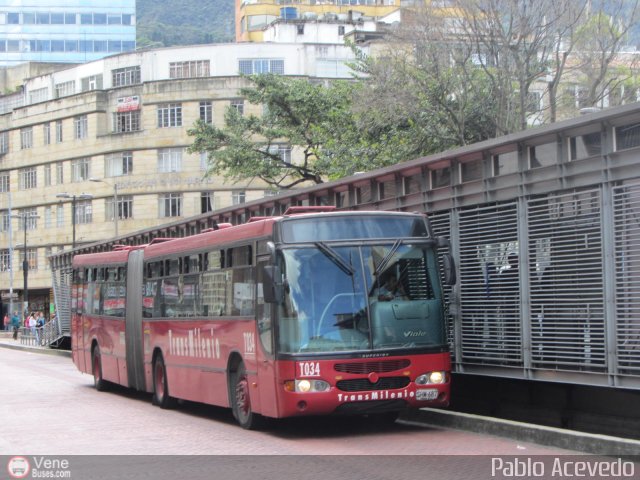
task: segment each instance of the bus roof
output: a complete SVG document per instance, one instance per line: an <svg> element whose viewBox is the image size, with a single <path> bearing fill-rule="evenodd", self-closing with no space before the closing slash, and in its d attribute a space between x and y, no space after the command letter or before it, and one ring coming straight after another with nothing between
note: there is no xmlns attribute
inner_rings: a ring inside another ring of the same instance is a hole
<svg viewBox="0 0 640 480"><path fill-rule="evenodd" d="M416 212L353 211L336 211L332 209L300 207L302 208L288 210L284 215L280 216L256 218L249 222L234 226L223 224L217 229L209 230L190 236L170 239L164 238L159 242L153 242L149 244L129 247L119 245L115 251L76 255L73 261L73 266L93 265L97 264L104 265L126 263L130 251L143 248L145 259L161 257L185 251L203 250L216 245L233 243L237 241L266 237L272 234L274 223L286 219L331 216L350 216L373 215L379 216L416 215Z"/></svg>

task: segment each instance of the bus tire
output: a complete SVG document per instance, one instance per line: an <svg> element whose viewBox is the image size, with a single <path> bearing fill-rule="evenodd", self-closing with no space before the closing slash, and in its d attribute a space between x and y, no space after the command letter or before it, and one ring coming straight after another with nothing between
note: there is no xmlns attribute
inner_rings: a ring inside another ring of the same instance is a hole
<svg viewBox="0 0 640 480"><path fill-rule="evenodd" d="M102 366L100 350L99 345L96 344L92 351L92 372L94 380L94 386L97 391L103 391L107 390L108 383L104 379L102 373Z"/></svg>
<svg viewBox="0 0 640 480"><path fill-rule="evenodd" d="M158 354L155 359L153 365L153 404L158 406L163 409L170 409L175 407L177 403L176 399L170 396L169 391L169 386L167 378L166 369L163 359L162 354Z"/></svg>
<svg viewBox="0 0 640 480"><path fill-rule="evenodd" d="M250 391L250 386L244 362L240 362L237 369L232 375L230 385L230 397L232 400L232 407L233 415L241 427L248 430L256 430L262 428L265 423L264 417L252 411Z"/></svg>

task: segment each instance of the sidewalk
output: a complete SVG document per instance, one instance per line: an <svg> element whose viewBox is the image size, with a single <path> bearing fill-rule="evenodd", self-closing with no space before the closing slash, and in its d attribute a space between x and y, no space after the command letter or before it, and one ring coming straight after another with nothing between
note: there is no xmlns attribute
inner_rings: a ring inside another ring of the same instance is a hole
<svg viewBox="0 0 640 480"><path fill-rule="evenodd" d="M399 422L412 425L467 431L507 438L552 447L556 447L588 454L617 457L631 458L637 462L640 455L640 441L617 437L587 433L518 422L446 410L424 408L401 416ZM11 332L0 332L0 348L6 348L36 353L71 357L71 352L67 350L61 350L38 346L23 345L20 340L13 340Z"/></svg>
<svg viewBox="0 0 640 480"><path fill-rule="evenodd" d="M16 341L12 337L12 332L0 331L0 348L4 348L27 351L34 353L63 356L71 357L71 351L50 348L45 346L27 345L19 337Z"/></svg>

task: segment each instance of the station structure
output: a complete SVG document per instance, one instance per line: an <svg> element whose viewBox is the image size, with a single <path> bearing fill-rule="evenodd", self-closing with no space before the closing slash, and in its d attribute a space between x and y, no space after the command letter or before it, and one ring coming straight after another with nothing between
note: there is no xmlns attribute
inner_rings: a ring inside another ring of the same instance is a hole
<svg viewBox="0 0 640 480"><path fill-rule="evenodd" d="M64 299L68 298L72 254L108 250L119 244L141 245L160 237L184 237L222 223L240 224L255 216L279 215L292 206L334 205L339 209L417 211L429 214L437 234L448 236L457 262L458 284L449 291L449 333L455 372L501 377L640 390L640 252L640 104L631 104L597 112L323 184L235 205L54 254L51 258L57 307L68 330L69 311Z"/></svg>

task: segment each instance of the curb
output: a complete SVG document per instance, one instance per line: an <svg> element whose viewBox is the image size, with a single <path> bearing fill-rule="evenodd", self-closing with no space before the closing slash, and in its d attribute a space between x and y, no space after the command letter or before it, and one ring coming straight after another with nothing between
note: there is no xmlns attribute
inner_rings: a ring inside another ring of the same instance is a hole
<svg viewBox="0 0 640 480"><path fill-rule="evenodd" d="M401 417L400 421L406 424L449 428L509 438L521 441L597 455L621 457L635 457L636 461L640 452L640 441L631 439L568 430L513 421L458 412L424 408L413 412L409 412Z"/></svg>
<svg viewBox="0 0 640 480"><path fill-rule="evenodd" d="M62 350L54 349L43 347L30 346L17 343L16 344L4 342L0 340L0 348L5 348L15 350L19 350L26 351L31 353L35 353L49 355L53 355L71 357L71 351L67 350Z"/></svg>

